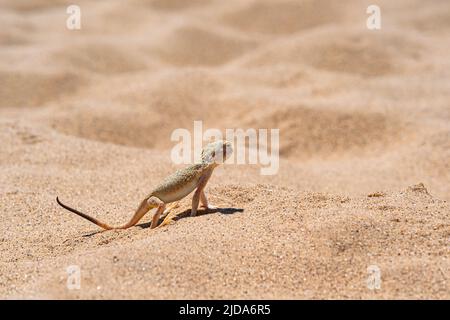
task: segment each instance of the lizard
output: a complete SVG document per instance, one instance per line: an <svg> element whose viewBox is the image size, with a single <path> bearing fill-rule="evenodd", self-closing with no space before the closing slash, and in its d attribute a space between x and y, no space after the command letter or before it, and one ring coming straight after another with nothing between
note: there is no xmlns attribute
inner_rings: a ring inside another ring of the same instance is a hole
<svg viewBox="0 0 450 320"><path fill-rule="evenodd" d="M176 202L188 196L191 192L195 190L192 199L191 217L196 216L200 201L202 206L208 210L216 208L209 204L204 189L210 178L214 169L222 163L232 154L233 150L230 141L219 140L208 144L202 151L200 163L195 163L179 170L168 176L147 195L141 202L131 219L126 224L119 226L111 226L97 219L64 204L56 196L56 201L61 207L82 217L97 225L105 230L122 229L127 229L137 224L143 217L148 212L152 209L157 208L152 218L150 229L154 229L157 225L161 214L165 212L167 204ZM167 218L159 225L168 224Z"/></svg>

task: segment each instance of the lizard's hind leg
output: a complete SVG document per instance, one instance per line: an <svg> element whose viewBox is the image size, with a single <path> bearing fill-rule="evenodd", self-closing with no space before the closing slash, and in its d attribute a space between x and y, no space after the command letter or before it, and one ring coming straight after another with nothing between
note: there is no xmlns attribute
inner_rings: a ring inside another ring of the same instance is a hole
<svg viewBox="0 0 450 320"><path fill-rule="evenodd" d="M157 209L155 213L153 214L152 221L150 227L150 229L154 229L156 227L159 220L160 215L164 212L166 206L165 203L160 200L156 198L150 198L149 201L154 201L157 207Z"/></svg>
<svg viewBox="0 0 450 320"><path fill-rule="evenodd" d="M141 203L133 216L130 221L126 224L122 226L110 229L126 229L135 225L141 220L144 215L152 209L154 208L158 208L162 205L165 205L162 201L157 198L153 196L150 197L145 199L141 202Z"/></svg>

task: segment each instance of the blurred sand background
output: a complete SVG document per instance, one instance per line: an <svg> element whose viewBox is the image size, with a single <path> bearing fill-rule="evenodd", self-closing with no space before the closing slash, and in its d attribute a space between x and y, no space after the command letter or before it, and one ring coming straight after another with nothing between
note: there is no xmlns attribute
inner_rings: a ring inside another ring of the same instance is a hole
<svg viewBox="0 0 450 320"><path fill-rule="evenodd" d="M0 298L110 298L167 299L228 298L309 299L450 298L450 209L449 165L450 151L450 3L446 1L375 1L382 9L382 29L376 32L366 29L366 9L373 1L298 0L294 1L195 0L113 1L0 0L0 214ZM261 176L257 165L228 165L217 169L206 190L212 203L228 210L189 217L190 197L180 203L178 220L162 229L149 230L149 214L140 225L128 230L97 233L98 227L56 206L55 197L108 222L119 224L128 220L143 197L163 178L178 167L170 162L171 132L177 128L192 129L194 120L203 120L205 128L280 128L281 161L278 175ZM66 5L74 3L81 7L81 30L66 29ZM70 264L81 267L81 289L68 291L66 269ZM381 269L381 290L369 290L366 283L371 264Z"/></svg>

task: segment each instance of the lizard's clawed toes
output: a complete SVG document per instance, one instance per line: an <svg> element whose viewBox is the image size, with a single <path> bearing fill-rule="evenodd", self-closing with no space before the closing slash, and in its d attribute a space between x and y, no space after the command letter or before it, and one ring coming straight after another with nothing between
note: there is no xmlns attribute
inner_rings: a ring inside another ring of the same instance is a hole
<svg viewBox="0 0 450 320"><path fill-rule="evenodd" d="M160 224L157 228L163 227L164 226L170 224L173 220L174 215L169 213L165 218Z"/></svg>

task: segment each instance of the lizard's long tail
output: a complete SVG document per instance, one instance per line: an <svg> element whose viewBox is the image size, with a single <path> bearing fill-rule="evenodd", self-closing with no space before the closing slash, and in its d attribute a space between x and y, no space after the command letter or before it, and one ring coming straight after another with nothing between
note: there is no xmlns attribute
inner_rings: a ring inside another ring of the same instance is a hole
<svg viewBox="0 0 450 320"><path fill-rule="evenodd" d="M124 225L116 227L111 226L96 219L88 215L66 205L61 202L57 196L56 200L59 205L65 209L74 213L84 218L106 230L119 229L126 229L133 226L137 224L142 217L151 209L155 207L148 204L147 199L144 199L129 222Z"/></svg>

